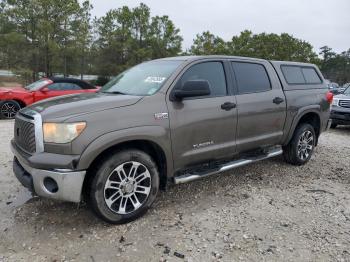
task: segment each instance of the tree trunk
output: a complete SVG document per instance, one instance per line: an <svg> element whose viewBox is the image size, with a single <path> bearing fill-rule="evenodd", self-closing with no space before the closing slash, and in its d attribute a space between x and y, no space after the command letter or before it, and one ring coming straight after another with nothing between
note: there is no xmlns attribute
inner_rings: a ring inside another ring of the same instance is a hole
<svg viewBox="0 0 350 262"><path fill-rule="evenodd" d="M81 63L80 70L81 80L83 80L84 73L85 61L85 51L83 47L83 49L81 59Z"/></svg>

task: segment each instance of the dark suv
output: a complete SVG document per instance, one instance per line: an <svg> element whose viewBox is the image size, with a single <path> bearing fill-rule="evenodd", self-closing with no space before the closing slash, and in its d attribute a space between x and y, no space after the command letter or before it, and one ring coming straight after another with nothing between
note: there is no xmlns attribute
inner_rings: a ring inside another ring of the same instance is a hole
<svg viewBox="0 0 350 262"><path fill-rule="evenodd" d="M302 165L309 161L322 131L326 130L333 95L328 90L321 73L315 65L300 63L269 61L251 58L218 56L176 57L146 62L136 66L120 74L95 94L72 95L40 102L21 110L16 116L13 139L11 145L14 155L14 173L24 185L40 196L75 202L79 202L83 193L97 215L110 223L122 223L136 218L145 213L155 200L159 188L163 189L168 185L188 182L254 162L283 154L287 162L296 165Z"/></svg>

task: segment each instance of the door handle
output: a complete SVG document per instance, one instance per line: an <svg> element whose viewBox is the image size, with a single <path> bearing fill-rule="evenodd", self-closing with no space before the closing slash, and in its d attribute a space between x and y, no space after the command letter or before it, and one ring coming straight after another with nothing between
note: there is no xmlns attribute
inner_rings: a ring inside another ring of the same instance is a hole
<svg viewBox="0 0 350 262"><path fill-rule="evenodd" d="M275 97L273 100L273 103L278 104L282 103L283 101L284 103L284 99L279 97Z"/></svg>
<svg viewBox="0 0 350 262"><path fill-rule="evenodd" d="M236 104L231 102L225 102L225 103L221 105L221 109L224 109L222 110L228 111L234 108L236 108Z"/></svg>

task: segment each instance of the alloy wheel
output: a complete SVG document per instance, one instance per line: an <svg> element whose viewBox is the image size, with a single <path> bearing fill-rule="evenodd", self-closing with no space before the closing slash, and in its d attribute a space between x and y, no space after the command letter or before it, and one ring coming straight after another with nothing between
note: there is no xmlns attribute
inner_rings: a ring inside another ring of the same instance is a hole
<svg viewBox="0 0 350 262"><path fill-rule="evenodd" d="M19 110L18 106L15 104L11 102L6 102L1 105L1 115L5 118L10 119L14 118L16 114Z"/></svg>
<svg viewBox="0 0 350 262"><path fill-rule="evenodd" d="M306 160L310 155L313 149L314 143L314 137L311 131L307 130L308 131L303 132L300 137L298 143L298 149L297 147L298 157L302 160Z"/></svg>
<svg viewBox="0 0 350 262"><path fill-rule="evenodd" d="M151 176L147 167L140 163L135 161L129 161L131 162L126 162L116 167L108 177L104 187L104 199L106 204L110 210L118 214L128 214L137 210L146 202L151 190Z"/></svg>

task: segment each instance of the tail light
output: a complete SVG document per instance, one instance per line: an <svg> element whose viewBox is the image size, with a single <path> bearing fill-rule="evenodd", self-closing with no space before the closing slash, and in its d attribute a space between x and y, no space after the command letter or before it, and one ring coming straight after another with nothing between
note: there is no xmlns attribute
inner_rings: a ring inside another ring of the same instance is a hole
<svg viewBox="0 0 350 262"><path fill-rule="evenodd" d="M332 92L328 91L326 94L326 99L329 104L332 104L334 95Z"/></svg>

